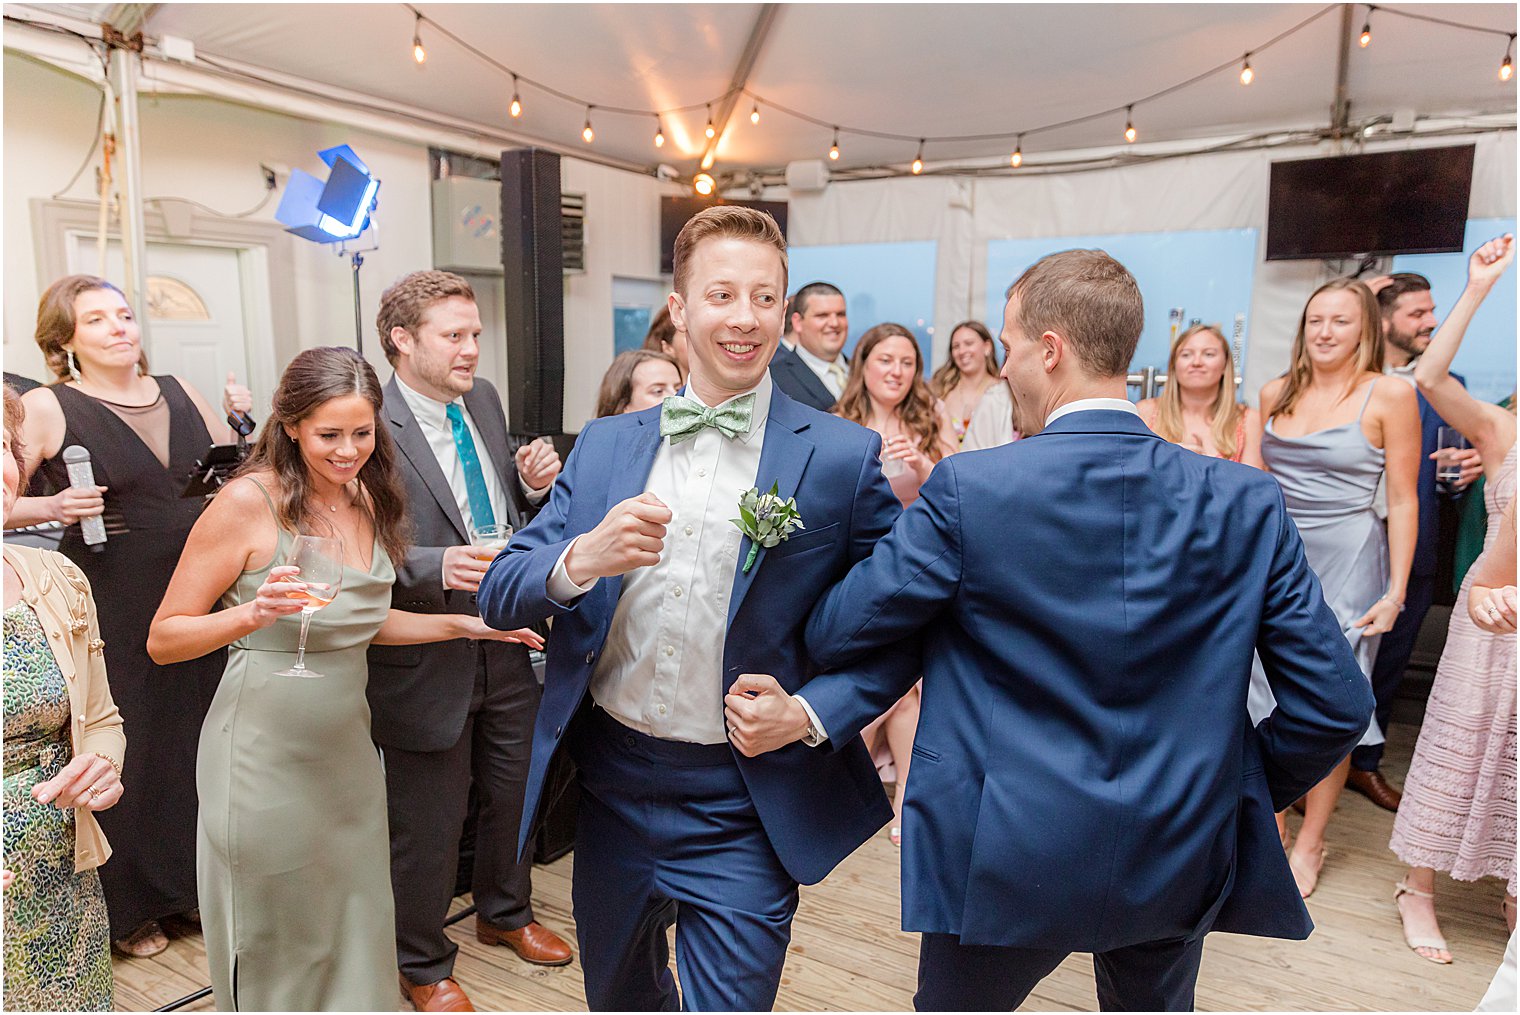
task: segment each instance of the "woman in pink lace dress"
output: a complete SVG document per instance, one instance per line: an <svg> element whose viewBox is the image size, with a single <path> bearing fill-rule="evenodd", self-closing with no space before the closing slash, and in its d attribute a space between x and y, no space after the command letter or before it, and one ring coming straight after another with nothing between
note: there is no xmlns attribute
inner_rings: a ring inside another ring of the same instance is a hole
<svg viewBox="0 0 1520 1015"><path fill-rule="evenodd" d="M1507 879L1505 913L1510 931L1515 927L1516 787L1516 635L1484 632L1469 617L1467 598L1480 557L1460 591L1397 815L1389 847L1411 868L1394 890L1407 944L1425 959L1442 965L1453 961L1434 913L1434 872L1441 869L1460 881L1492 876ZM1415 380L1434 409L1479 449L1487 481L1484 494L1489 514L1485 554L1496 544L1501 518L1515 494L1517 429L1512 397L1509 410L1479 402L1449 375L1449 368L1473 313L1514 256L1513 237L1505 236L1482 246L1470 259L1468 285L1418 363Z"/></svg>

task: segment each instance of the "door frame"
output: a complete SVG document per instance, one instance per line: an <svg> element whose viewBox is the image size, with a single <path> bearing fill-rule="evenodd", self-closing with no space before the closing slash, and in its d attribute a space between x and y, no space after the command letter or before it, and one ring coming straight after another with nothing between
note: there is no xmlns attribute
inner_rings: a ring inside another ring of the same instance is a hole
<svg viewBox="0 0 1520 1015"><path fill-rule="evenodd" d="M218 247L235 251L238 261L249 374L247 381L256 394L273 395L283 366L300 351L294 296L294 261L290 235L277 223L213 215L182 201L160 201L145 208L145 240L152 242ZM68 258L70 239L76 235L94 240L98 234L98 205L92 202L34 199L30 202L40 278L52 280L70 273ZM151 323L144 312L142 324L144 348L152 359ZM119 228L108 228L108 238L121 240ZM162 204L174 204L173 214L166 214Z"/></svg>

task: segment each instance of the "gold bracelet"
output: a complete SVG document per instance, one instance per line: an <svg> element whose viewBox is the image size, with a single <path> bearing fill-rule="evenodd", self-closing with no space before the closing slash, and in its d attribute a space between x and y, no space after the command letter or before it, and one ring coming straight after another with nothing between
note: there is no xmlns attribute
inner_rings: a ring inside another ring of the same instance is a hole
<svg viewBox="0 0 1520 1015"><path fill-rule="evenodd" d="M118 779L121 779L123 772L121 764L114 759L99 752L90 752L95 756L107 761L116 773Z"/></svg>

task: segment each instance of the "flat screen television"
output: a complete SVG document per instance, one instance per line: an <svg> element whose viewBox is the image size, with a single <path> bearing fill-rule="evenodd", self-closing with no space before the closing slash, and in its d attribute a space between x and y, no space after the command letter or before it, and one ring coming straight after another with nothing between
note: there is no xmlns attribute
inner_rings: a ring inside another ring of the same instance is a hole
<svg viewBox="0 0 1520 1015"><path fill-rule="evenodd" d="M714 205L727 204L753 208L770 214L779 225L782 235L786 235L788 206L786 202L747 200L731 200L709 197L662 196L660 212L660 241L661 273L669 274L673 273L673 255L675 240L687 221L701 210Z"/></svg>
<svg viewBox="0 0 1520 1015"><path fill-rule="evenodd" d="M1475 147L1468 145L1271 163L1266 252L1267 260L1325 259L1373 255L1461 252L1468 213Z"/></svg>

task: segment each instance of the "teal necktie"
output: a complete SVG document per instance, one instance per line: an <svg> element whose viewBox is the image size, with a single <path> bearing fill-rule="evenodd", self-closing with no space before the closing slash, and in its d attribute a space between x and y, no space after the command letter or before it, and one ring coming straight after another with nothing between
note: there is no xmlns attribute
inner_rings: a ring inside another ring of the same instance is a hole
<svg viewBox="0 0 1520 1015"><path fill-rule="evenodd" d="M495 519L476 447L470 431L464 420L460 407L456 402L446 405L446 415L451 427L452 435L464 473L469 506L472 517L472 526L477 528L494 524Z"/></svg>
<svg viewBox="0 0 1520 1015"><path fill-rule="evenodd" d="M720 408L711 408L685 396L673 395L664 399L661 410L660 433L662 437L670 437L672 446L694 437L703 429L710 426L716 429L726 437L730 438L751 431L755 393L750 393L731 401Z"/></svg>

